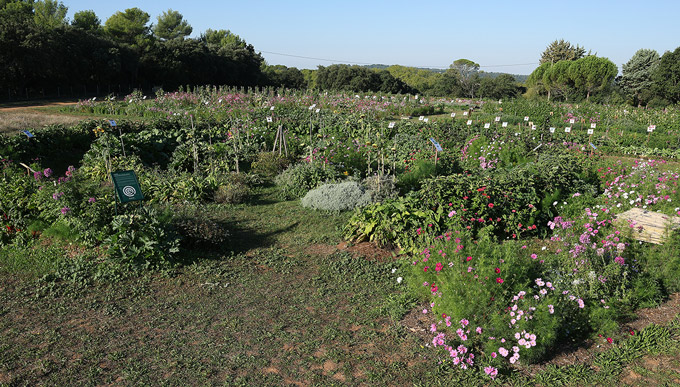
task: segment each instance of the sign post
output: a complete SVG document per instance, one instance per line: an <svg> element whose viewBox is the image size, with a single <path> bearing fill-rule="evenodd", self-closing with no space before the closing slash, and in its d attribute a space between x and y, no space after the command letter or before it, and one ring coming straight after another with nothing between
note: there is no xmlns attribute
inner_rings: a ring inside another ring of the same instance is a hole
<svg viewBox="0 0 680 387"><path fill-rule="evenodd" d="M141 206L141 202L144 198L141 187L135 174L131 169L126 171L120 171L112 172L111 176L116 194L117 199L114 203L116 213L117 215L117 202L118 200L122 204L133 201L140 201L140 208Z"/></svg>
<svg viewBox="0 0 680 387"><path fill-rule="evenodd" d="M125 152L123 139L122 136L122 132L120 128L121 127L118 127L116 121L114 120L108 120L109 123L112 128L116 128L117 126L119 131L119 138L121 143L122 151L124 157L126 156Z"/></svg>
<svg viewBox="0 0 680 387"><path fill-rule="evenodd" d="M435 149L435 172L436 170L438 156L438 152L443 150L441 146L434 138L430 138L430 140L432 143Z"/></svg>

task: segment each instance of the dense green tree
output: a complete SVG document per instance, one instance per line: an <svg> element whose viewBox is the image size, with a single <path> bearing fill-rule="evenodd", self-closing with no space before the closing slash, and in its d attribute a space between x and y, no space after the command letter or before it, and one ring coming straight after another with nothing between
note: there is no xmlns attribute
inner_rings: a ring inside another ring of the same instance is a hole
<svg viewBox="0 0 680 387"><path fill-rule="evenodd" d="M655 84L654 88L657 94L658 95L671 103L675 103L680 102L680 46L673 51L668 51L664 53L653 76L653 79Z"/></svg>
<svg viewBox="0 0 680 387"><path fill-rule="evenodd" d="M542 80L543 85L547 92L548 96L548 100L550 100L551 96L563 96L565 100L567 99L569 90L573 85L569 73L569 71L572 61L563 60L553 64L552 62L545 69Z"/></svg>
<svg viewBox="0 0 680 387"><path fill-rule="evenodd" d="M150 27L147 25L150 19L149 14L138 8L130 8L122 12L117 12L108 18L105 23L105 28L107 33L118 42L134 45L139 45L143 39L149 34Z"/></svg>
<svg viewBox="0 0 680 387"><path fill-rule="evenodd" d="M552 42L541 55L540 64L547 63L556 63L562 60L566 60L571 61L579 59L585 55L585 49L579 46L572 46L570 42L560 39Z"/></svg>
<svg viewBox="0 0 680 387"><path fill-rule="evenodd" d="M218 47L239 47L243 48L248 44L237 35L228 30L216 30L208 29L201 35L200 40L204 41L206 44Z"/></svg>
<svg viewBox="0 0 680 387"><path fill-rule="evenodd" d="M293 89L305 89L307 85L303 73L298 69L294 67L288 67L281 65L276 65L272 66L268 65L263 65L263 74L266 80L265 83L269 86L281 87Z"/></svg>
<svg viewBox="0 0 680 387"><path fill-rule="evenodd" d="M454 72L457 76L460 86L467 97L475 98L475 91L479 85L479 71L480 65L468 59L457 59L450 67L448 72Z"/></svg>
<svg viewBox="0 0 680 387"><path fill-rule="evenodd" d="M98 31L101 27L101 20L97 16L93 10L83 10L75 13L71 24L73 27L88 31Z"/></svg>
<svg viewBox="0 0 680 387"><path fill-rule="evenodd" d="M627 63L622 66L622 74L618 83L626 94L633 99L633 103L640 105L647 102L652 98L651 93L653 85L653 75L659 65L660 57L656 50L646 49L639 49Z"/></svg>
<svg viewBox="0 0 680 387"><path fill-rule="evenodd" d="M170 9L157 17L157 23L153 29L154 35L158 38L162 40L183 39L191 34L192 28L179 12Z"/></svg>
<svg viewBox="0 0 680 387"><path fill-rule="evenodd" d="M570 79L576 88L583 89L586 93L586 100L589 100L590 94L597 90L601 90L610 85L612 81L618 72L617 66L607 58L598 57L590 55L571 62L569 66L568 73Z"/></svg>
<svg viewBox="0 0 680 387"><path fill-rule="evenodd" d="M487 76L481 77L480 84L478 92L481 98L486 98L500 99L505 98L513 98L517 96L520 90L514 77L509 74L502 74L494 78Z"/></svg>
<svg viewBox="0 0 680 387"><path fill-rule="evenodd" d="M9 10L20 12L24 14L29 14L32 16L34 12L33 3L34 5L34 0L0 0L0 10L4 9Z"/></svg>
<svg viewBox="0 0 680 387"><path fill-rule="evenodd" d="M388 66L387 70L396 78L399 79L408 85L415 92L425 94L432 94L436 93L435 89L437 84L443 80L443 74L429 70L397 65Z"/></svg>
<svg viewBox="0 0 680 387"><path fill-rule="evenodd" d="M543 77L552 65L552 63L546 62L537 67L529 76L526 81L526 85L528 86L531 93L537 95L541 95L548 91L543 82Z"/></svg>
<svg viewBox="0 0 680 387"><path fill-rule="evenodd" d="M40 0L33 3L34 11L34 19L37 26L48 29L53 29L67 24L66 16L68 9L64 4L56 0Z"/></svg>
<svg viewBox="0 0 680 387"><path fill-rule="evenodd" d="M370 91L374 92L397 93L404 93L410 91L409 87L402 81L395 78L386 70L376 70L360 66L338 65L333 65L326 67L320 65L317 71L316 86L321 89L334 90L358 91L365 92Z"/></svg>

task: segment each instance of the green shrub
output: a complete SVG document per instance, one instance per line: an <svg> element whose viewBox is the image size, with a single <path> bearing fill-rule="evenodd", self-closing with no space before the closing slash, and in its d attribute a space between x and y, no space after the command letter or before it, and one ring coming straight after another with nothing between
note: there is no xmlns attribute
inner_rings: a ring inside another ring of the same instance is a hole
<svg viewBox="0 0 680 387"><path fill-rule="evenodd" d="M371 192L373 202L381 202L388 199L392 199L398 197L398 191L396 185L396 178L392 175L382 175L384 176L375 175L364 178L362 182L363 186L369 191Z"/></svg>
<svg viewBox="0 0 680 387"><path fill-rule="evenodd" d="M402 193L420 189L422 181L435 175L436 171L434 163L428 160L418 160L413 165L411 170L402 174L397 181L397 186Z"/></svg>
<svg viewBox="0 0 680 387"><path fill-rule="evenodd" d="M272 152L259 152L256 159L251 165L251 172L269 180L284 171L289 164L288 159L282 156Z"/></svg>
<svg viewBox="0 0 680 387"><path fill-rule="evenodd" d="M302 162L290 167L275 178L275 184L279 187L281 196L285 199L293 199L302 197L311 189L315 188L320 184L326 182L333 181L339 176L334 166L315 163L310 163Z"/></svg>
<svg viewBox="0 0 680 387"><path fill-rule="evenodd" d="M303 207L322 210L339 211L348 210L367 205L371 202L371 192L367 190L357 182L350 181L334 184L325 184L315 189L310 190L301 200Z"/></svg>
<svg viewBox="0 0 680 387"><path fill-rule="evenodd" d="M172 225L182 238L182 246L190 248L203 246L208 247L219 246L225 242L229 236L229 232L218 220L214 219L212 215L208 210L193 206L178 206L172 208L173 212Z"/></svg>
<svg viewBox="0 0 680 387"><path fill-rule="evenodd" d="M244 174L230 173L225 180L217 189L214 194L214 200L216 203L227 204L236 204L244 202L251 194L250 180L248 176Z"/></svg>

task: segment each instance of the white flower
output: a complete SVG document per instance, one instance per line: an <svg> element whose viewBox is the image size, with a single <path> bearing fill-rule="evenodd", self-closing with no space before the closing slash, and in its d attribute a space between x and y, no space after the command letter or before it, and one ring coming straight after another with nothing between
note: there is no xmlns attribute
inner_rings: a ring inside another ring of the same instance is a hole
<svg viewBox="0 0 680 387"><path fill-rule="evenodd" d="M398 277L397 280L398 283L400 283L404 280L403 279L402 277Z"/></svg>
<svg viewBox="0 0 680 387"><path fill-rule="evenodd" d="M393 274L395 273L397 269L395 268L394 267L391 271L392 275Z"/></svg>

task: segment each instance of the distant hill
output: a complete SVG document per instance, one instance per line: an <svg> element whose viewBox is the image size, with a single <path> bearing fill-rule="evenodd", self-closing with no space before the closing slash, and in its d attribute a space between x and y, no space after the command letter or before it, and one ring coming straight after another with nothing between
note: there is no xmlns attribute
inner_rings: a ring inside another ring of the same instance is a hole
<svg viewBox="0 0 680 387"><path fill-rule="evenodd" d="M480 71L480 76L487 77L495 78L504 73L500 72L490 72ZM379 64L372 64L370 65L365 65L364 67L375 69L387 69L391 65ZM513 76L518 83L524 83L529 75L509 74ZM431 71L435 73L443 73L447 70L445 69L424 68L418 67L414 68L421 70L426 70Z"/></svg>

